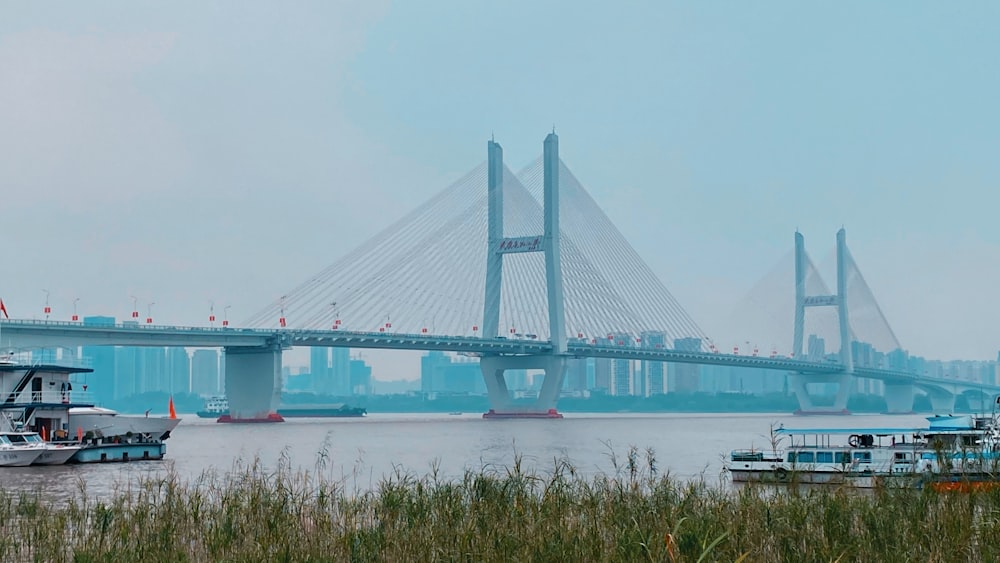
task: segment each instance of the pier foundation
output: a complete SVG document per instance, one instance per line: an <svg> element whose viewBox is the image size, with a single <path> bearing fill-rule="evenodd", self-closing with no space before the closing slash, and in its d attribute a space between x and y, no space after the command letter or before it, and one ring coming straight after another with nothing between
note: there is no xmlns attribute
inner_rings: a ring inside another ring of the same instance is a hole
<svg viewBox="0 0 1000 563"><path fill-rule="evenodd" d="M562 418L555 408L567 366L567 358L560 356L488 356L481 358L480 365L486 384L491 409L482 416L485 418ZM509 369L544 369L543 383L537 399L532 403L514 403L507 387L504 372Z"/></svg>
<svg viewBox="0 0 1000 563"><path fill-rule="evenodd" d="M844 373L823 375L815 374L792 374L790 382L799 404L799 408L794 414L850 414L847 408L847 402L852 378L851 373ZM833 405L815 405L807 387L808 383L832 383L838 385Z"/></svg>
<svg viewBox="0 0 1000 563"><path fill-rule="evenodd" d="M284 420L275 412L280 401L281 387L281 347L225 347L225 387L229 405L229 415L220 417L219 422L280 422Z"/></svg>

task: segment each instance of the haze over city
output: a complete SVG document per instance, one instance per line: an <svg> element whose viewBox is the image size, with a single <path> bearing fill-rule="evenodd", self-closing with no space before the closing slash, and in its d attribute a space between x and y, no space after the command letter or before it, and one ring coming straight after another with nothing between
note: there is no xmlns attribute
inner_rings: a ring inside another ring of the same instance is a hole
<svg viewBox="0 0 1000 563"><path fill-rule="evenodd" d="M0 163L4 186L0 226L6 266L0 293L12 318L43 318L47 298L55 319L73 314L128 317L134 306L160 324L207 324L210 307L236 325L449 185L485 159L486 140L495 136L513 170L534 160L553 125L560 135L561 157L694 320L719 344L770 340L731 320L755 285L790 253L796 228L816 260L825 258L841 225L847 229L851 251L904 349L938 359L995 359L1000 346L999 305L992 296L1000 271L1000 234L993 226L1000 166L992 155L998 136L995 16L1000 9L989 3L880 5L838 6L647 3L550 7L527 2L402 4L381 2L295 4L241 3L238 10L181 1L167 5L73 5L7 4L0 19ZM417 377L415 355L368 353L376 378Z"/></svg>

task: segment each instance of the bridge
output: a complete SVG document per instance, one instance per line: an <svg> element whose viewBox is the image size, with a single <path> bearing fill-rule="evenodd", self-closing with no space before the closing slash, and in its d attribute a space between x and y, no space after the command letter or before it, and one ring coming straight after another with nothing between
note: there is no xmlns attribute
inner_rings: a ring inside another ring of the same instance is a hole
<svg viewBox="0 0 1000 563"><path fill-rule="evenodd" d="M889 412L911 412L916 391L928 394L936 411L951 412L958 393L996 394L998 385L929 377L890 365L871 354L873 341L882 340L879 350L902 351L851 257L843 228L837 235L837 291L828 291L805 252L803 235L795 233L795 307L792 357L727 354L720 353L621 235L558 157L558 138L553 132L545 138L543 156L516 175L504 165L502 147L490 139L487 161L417 210L274 302L239 328L161 326L134 322L95 327L76 322L0 320L2 335L24 348L93 345L220 347L226 352L225 376L232 417L251 420L274 412L281 394L281 352L293 346L446 351L478 356L491 403L490 416L558 416L556 405L569 360L585 358L758 368L788 372L802 412L844 412L854 378L883 380ZM820 357L804 348L807 310L835 309L839 353ZM532 405L514 402L503 374L510 369L543 369L542 391ZM873 316L880 337L859 336L860 325L852 316L853 301L870 301L857 317ZM820 383L838 387L833 405L816 406L810 387Z"/></svg>

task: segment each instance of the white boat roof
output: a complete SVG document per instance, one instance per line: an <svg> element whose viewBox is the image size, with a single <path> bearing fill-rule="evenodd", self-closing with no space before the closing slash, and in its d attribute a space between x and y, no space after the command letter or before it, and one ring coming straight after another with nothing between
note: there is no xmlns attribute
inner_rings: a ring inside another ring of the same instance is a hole
<svg viewBox="0 0 1000 563"><path fill-rule="evenodd" d="M73 407L69 409L69 414L91 414L112 415L116 415L119 413L114 410L102 407L92 406L87 407Z"/></svg>
<svg viewBox="0 0 1000 563"><path fill-rule="evenodd" d="M929 431L925 428L797 428L779 428L774 430L776 434L825 434L838 435L869 434L883 436L898 434L915 433Z"/></svg>

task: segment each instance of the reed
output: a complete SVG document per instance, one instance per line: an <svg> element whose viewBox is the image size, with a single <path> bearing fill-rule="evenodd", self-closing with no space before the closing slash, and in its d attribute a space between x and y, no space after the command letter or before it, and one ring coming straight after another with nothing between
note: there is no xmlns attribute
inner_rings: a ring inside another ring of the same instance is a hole
<svg viewBox="0 0 1000 563"><path fill-rule="evenodd" d="M773 489L751 486L733 489L724 481L681 481L659 472L654 452L630 449L624 459L612 459L612 473L585 478L568 462L558 459L543 470L527 467L519 456L508 466L488 466L446 479L435 468L421 476L399 468L369 490L349 490L344 481L323 477L319 463L316 472L293 470L286 459L270 470L256 461L186 480L173 473L126 483L108 500L94 500L82 483L77 494L67 502L48 502L41 493L0 490L0 561L776 561L1000 561L1000 493L993 491L956 494L889 488L864 494L850 489Z"/></svg>

